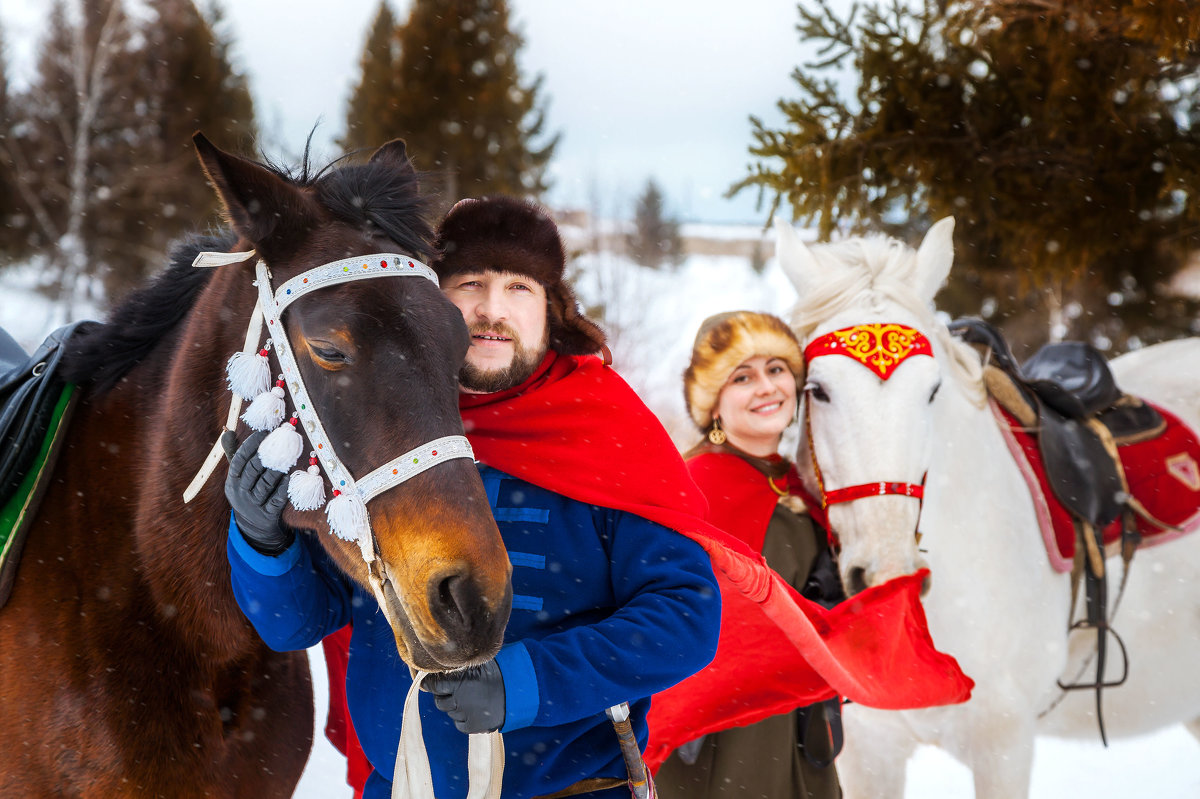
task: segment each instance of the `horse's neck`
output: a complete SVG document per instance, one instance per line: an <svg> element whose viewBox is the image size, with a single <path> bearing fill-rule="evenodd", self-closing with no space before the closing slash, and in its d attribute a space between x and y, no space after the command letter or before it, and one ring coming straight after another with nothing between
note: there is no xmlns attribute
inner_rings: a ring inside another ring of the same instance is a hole
<svg viewBox="0 0 1200 799"><path fill-rule="evenodd" d="M1045 553L1039 549L1040 535L1031 497L988 404L977 404L957 386L940 397L933 430L934 438L921 524L933 557L942 556L961 564L963 558L989 563L997 569L1020 571L1045 567Z"/></svg>
<svg viewBox="0 0 1200 799"><path fill-rule="evenodd" d="M201 293L190 312L149 356L103 397L85 397L72 442L83 457L63 459L63 482L88 492L84 512L93 528L109 530L128 543L113 546L136 554L136 568L160 606L169 606L192 644L205 647L206 657L234 656L246 645L244 627L229 588L225 546L229 510L222 491L223 470L219 468L199 495L185 506L181 494L210 451L228 411L230 396L224 384L224 363L231 353L241 348L255 295L247 279L244 291L231 279L237 275L216 274Z"/></svg>

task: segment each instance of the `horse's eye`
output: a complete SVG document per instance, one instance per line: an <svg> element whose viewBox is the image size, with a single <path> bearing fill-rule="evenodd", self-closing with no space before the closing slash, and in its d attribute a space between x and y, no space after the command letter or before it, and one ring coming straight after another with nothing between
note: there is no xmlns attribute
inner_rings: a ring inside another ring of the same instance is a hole
<svg viewBox="0 0 1200 799"><path fill-rule="evenodd" d="M941 381L939 381L933 388L929 397L929 403L932 403L936 397L941 386Z"/></svg>
<svg viewBox="0 0 1200 799"><path fill-rule="evenodd" d="M319 346L310 344L310 349L316 356L325 361L333 363L345 363L348 359L343 353L335 349L324 346Z"/></svg>
<svg viewBox="0 0 1200 799"><path fill-rule="evenodd" d="M808 393L814 400L826 403L830 401L828 395L822 386L818 383L813 382L809 382L804 386L804 391Z"/></svg>

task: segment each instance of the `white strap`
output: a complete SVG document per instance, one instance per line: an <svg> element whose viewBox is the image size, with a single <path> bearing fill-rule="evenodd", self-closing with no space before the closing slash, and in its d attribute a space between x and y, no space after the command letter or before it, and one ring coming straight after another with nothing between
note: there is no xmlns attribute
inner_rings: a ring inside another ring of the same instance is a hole
<svg viewBox="0 0 1200 799"><path fill-rule="evenodd" d="M418 701L421 683L430 672L417 671L404 704L401 733L393 777L392 799L435 799L428 756L424 743ZM468 750L469 787L467 799L499 799L503 769L503 744L500 732L469 735Z"/></svg>
<svg viewBox="0 0 1200 799"><path fill-rule="evenodd" d="M385 491L444 461L459 458L474 458L473 451L469 442L464 436L452 435L439 438L421 445L369 473L355 482L355 486L364 503Z"/></svg>
<svg viewBox="0 0 1200 799"><path fill-rule="evenodd" d="M191 502L207 482L225 453L219 436L201 467L183 493L183 500L185 504Z"/></svg>
<svg viewBox="0 0 1200 799"><path fill-rule="evenodd" d="M242 398L234 392L224 427L202 465L185 490L183 498L185 504L189 503L199 492L207 482L224 454L221 437L227 431L236 431L238 418L241 412L243 402ZM256 303L249 322L242 352L247 356L252 355L258 350L264 318L260 305ZM203 256L237 255L244 259L255 253L252 249L249 253L200 253L192 266L205 266L212 265L198 263Z"/></svg>
<svg viewBox="0 0 1200 799"><path fill-rule="evenodd" d="M257 254L254 248L246 251L228 253L224 252L199 252L193 260L192 266L198 268L210 268L243 262Z"/></svg>
<svg viewBox="0 0 1200 799"><path fill-rule="evenodd" d="M500 799L504 762L504 752L502 734L498 731L470 735L468 741L468 764L469 788L467 799Z"/></svg>
<svg viewBox="0 0 1200 799"><path fill-rule="evenodd" d="M389 276L409 277L414 276L429 279L435 286L439 284L436 273L428 266L410 257L392 253L375 253L327 263L309 270L282 283L272 294L277 316L293 302L311 291L328 286L365 279ZM264 302L263 308L272 307Z"/></svg>

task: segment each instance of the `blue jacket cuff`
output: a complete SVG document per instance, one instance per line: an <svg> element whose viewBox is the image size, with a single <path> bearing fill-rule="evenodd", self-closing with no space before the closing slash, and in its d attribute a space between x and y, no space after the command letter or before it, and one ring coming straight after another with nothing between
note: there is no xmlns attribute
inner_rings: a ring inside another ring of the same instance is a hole
<svg viewBox="0 0 1200 799"><path fill-rule="evenodd" d="M258 552L247 542L237 525L231 512L229 528L229 542L234 551L253 571L266 576L279 576L285 574L299 561L301 553L301 544L298 536L286 550L277 556L269 556Z"/></svg>
<svg viewBox="0 0 1200 799"><path fill-rule="evenodd" d="M507 732L529 726L536 718L540 703L537 680L532 661L523 643L517 642L503 647L496 657L496 662L500 669L505 691L505 722L500 732Z"/></svg>

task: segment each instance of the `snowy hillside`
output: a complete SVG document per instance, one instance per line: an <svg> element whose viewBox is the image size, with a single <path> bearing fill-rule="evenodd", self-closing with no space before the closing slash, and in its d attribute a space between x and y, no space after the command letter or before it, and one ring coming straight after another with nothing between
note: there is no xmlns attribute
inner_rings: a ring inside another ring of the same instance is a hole
<svg viewBox="0 0 1200 799"><path fill-rule="evenodd" d="M730 256L692 256L673 271L652 271L637 267L609 254L588 254L573 264L579 296L589 306L605 301L605 321L613 336L612 347L617 368L660 416L680 446L690 445L696 436L684 414L679 381L699 322L712 313L740 308L786 313L794 294L773 260L759 276L745 258ZM1097 741L1071 742L1040 738L1036 750L1032 796L1037 799L1085 796L1103 799L1110 797L1151 796L1161 799L1182 799L1200 796L1200 745L1180 726L1152 736L1114 743L1107 751ZM0 272L0 324L30 350L47 332L65 321L60 309L31 291L32 273ZM966 799L974 794L967 770L936 749L922 750L909 766L908 798ZM312 757L296 795L304 799L351 796L344 784L344 760L318 733ZM327 687L320 648L310 651L317 694L317 731L323 726ZM95 316L91 309L79 309L75 316ZM1132 652L1135 663L1148 660Z"/></svg>

